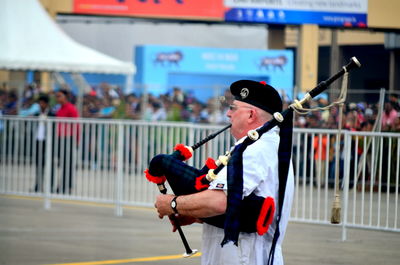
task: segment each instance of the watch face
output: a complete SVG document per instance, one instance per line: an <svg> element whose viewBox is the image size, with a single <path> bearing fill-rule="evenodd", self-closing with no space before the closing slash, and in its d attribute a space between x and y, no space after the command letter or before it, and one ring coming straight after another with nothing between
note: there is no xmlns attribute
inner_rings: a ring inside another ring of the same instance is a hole
<svg viewBox="0 0 400 265"><path fill-rule="evenodd" d="M176 201L171 201L171 207L174 208L176 207Z"/></svg>

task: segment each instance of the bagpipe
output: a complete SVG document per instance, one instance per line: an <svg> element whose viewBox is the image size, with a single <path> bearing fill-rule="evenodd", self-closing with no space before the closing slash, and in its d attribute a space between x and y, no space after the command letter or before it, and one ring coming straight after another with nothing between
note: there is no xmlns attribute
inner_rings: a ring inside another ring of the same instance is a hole
<svg viewBox="0 0 400 265"><path fill-rule="evenodd" d="M352 57L349 63L343 67L339 72L326 80L321 82L300 100L296 100L285 110L280 113L275 111L272 119L259 128L248 132L246 137L241 143L241 148L235 148L215 160L208 158L203 168L198 169L185 163L192 155L195 150L232 126L228 125L192 146L186 146L182 144L176 145L172 154L158 154L150 162L149 167L145 172L146 178L157 185L162 194L168 193L164 182L168 182L174 194L178 196L196 193L208 189L210 183L216 179L220 171L231 163L236 163L241 156L236 155L255 142L264 134L276 126L280 126L280 143L278 152L279 158L279 197L278 205L283 205L287 176L291 159L293 112L304 111L303 105L327 89L334 81L347 74L351 70L362 66L356 58ZM237 181L233 176L231 181L228 174L228 197L226 214L200 219L204 222L225 229L225 237L222 246L229 241L233 241L236 245L239 232L251 233L256 232L261 235L267 232L269 226L273 221L276 206L268 199L252 194L243 198L238 204L235 198L230 198L230 189L236 185ZM186 250L185 257L193 255L198 250L192 250L189 245L175 216L170 216L176 226ZM279 222L282 211L282 206L277 211L277 225L273 241L273 251L279 234ZM230 228L227 224L236 218L237 227ZM230 210L232 204L239 205L239 209Z"/></svg>

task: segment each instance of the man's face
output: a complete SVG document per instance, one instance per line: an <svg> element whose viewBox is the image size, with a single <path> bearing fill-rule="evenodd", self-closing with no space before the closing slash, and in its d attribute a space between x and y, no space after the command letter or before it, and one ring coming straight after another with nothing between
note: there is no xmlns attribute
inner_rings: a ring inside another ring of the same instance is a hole
<svg viewBox="0 0 400 265"><path fill-rule="evenodd" d="M60 104L65 104L67 102L67 98L65 94L61 92L57 92L56 95L56 101Z"/></svg>
<svg viewBox="0 0 400 265"><path fill-rule="evenodd" d="M255 108L246 103L240 101L234 100L226 114L228 118L230 118L231 123L232 125L231 129L231 133L236 140L240 139L245 136L246 136L248 131L250 130L249 125L249 118L251 114L251 110Z"/></svg>
<svg viewBox="0 0 400 265"><path fill-rule="evenodd" d="M40 105L41 110L45 110L47 108L48 104L47 102L43 100L39 100L38 104Z"/></svg>

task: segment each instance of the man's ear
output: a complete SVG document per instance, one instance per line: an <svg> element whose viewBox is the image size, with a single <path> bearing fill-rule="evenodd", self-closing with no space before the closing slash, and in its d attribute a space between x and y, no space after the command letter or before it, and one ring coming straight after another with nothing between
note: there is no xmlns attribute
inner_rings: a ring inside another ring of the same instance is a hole
<svg viewBox="0 0 400 265"><path fill-rule="evenodd" d="M257 113L254 109L250 109L248 121L249 123L253 123L257 118Z"/></svg>

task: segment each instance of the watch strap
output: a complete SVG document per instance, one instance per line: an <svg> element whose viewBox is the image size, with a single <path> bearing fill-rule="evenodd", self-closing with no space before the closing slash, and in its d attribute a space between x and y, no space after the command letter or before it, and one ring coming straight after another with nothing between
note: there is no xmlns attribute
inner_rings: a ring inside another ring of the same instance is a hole
<svg viewBox="0 0 400 265"><path fill-rule="evenodd" d="M176 215L177 213L178 215L177 206L177 201L176 201L178 197L179 196L175 196L172 200L171 203L171 207Z"/></svg>

